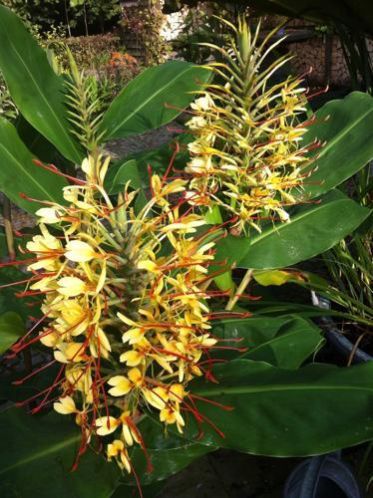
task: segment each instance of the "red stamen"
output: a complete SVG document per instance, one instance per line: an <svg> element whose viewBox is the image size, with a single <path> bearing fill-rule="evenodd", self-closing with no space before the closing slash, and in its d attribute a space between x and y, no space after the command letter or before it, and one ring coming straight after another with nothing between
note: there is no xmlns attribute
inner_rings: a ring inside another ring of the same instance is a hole
<svg viewBox="0 0 373 498"><path fill-rule="evenodd" d="M33 377L39 373L45 370L51 366L55 363L56 363L56 360L52 360L46 364L22 378L12 382L12 384L17 386L22 384L26 381Z"/></svg>

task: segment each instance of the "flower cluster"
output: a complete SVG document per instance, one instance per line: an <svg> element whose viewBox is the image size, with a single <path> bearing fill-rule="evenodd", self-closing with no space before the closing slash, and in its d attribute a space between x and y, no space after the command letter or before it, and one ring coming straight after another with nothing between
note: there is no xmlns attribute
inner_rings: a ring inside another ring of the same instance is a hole
<svg viewBox="0 0 373 498"><path fill-rule="evenodd" d="M130 74L134 76L138 73L139 69L139 64L138 60L134 57L127 53L113 52L110 59L108 63L108 67L109 71L119 72L122 70L128 70Z"/></svg>
<svg viewBox="0 0 373 498"><path fill-rule="evenodd" d="M191 159L186 169L191 178L188 195L191 203L210 207L215 203L236 218L239 232L250 226L260 231L262 220L274 220L289 221L288 206L300 201L297 197L305 175L302 171L308 162L305 156L308 148L300 146L306 129L299 122L299 115L305 111L306 98L300 80L290 77L277 83L269 82L270 76L277 76L280 68L288 59L282 58L271 64L266 62L269 55L278 42L268 47L269 37L258 45L259 26L253 36L242 18L238 29L229 24L236 34L230 41L228 49L214 47L220 54L225 62L211 62L208 67L223 83L208 84L202 96L192 104L193 116L187 124L196 139L189 144Z"/></svg>
<svg viewBox="0 0 373 498"><path fill-rule="evenodd" d="M184 427L183 408L188 396L187 384L193 377L203 375L203 366L199 366L202 354L214 346L216 341L210 334L210 318L207 268L213 257L213 243L210 231L202 229L205 221L181 200L175 206L168 200L170 195L182 196L186 181L179 179L168 181L155 175L151 179L152 198L141 207L134 203L136 192L130 192L128 184L114 206L104 187L104 178L110 159L90 156L81 165L86 178L64 188L65 205L49 204L38 210L40 233L26 244L28 252L32 254L28 268L33 274L26 292L45 296L42 307L44 328L39 332L38 341L53 350L54 360L62 366L53 386L60 391L54 405L55 410L62 414L75 414L76 423L81 427L85 446L93 435L108 436L107 457L116 459L121 467L132 470L127 448L135 443L144 444L137 426L142 417L144 407L157 410L162 423L175 424L180 433Z"/></svg>

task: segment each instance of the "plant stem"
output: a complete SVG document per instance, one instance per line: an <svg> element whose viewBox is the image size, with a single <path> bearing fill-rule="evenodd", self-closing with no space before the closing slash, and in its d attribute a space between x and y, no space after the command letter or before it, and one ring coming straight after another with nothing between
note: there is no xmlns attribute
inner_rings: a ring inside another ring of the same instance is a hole
<svg viewBox="0 0 373 498"><path fill-rule="evenodd" d="M11 204L8 198L4 196L3 207L3 211L4 227L9 259L10 261L14 261L16 259L16 255L15 251L14 242L13 230L11 216Z"/></svg>
<svg viewBox="0 0 373 498"><path fill-rule="evenodd" d="M238 300L245 290L247 286L250 282L252 277L253 271L254 270L249 269L244 276L238 288L237 287L237 291L234 295L233 294L229 300L225 309L227 311L231 311L234 307L236 304Z"/></svg>

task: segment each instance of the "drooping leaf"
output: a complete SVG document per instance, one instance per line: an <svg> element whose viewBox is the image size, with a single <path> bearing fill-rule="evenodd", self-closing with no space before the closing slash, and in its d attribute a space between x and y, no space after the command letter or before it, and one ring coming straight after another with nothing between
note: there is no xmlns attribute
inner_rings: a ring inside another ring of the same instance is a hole
<svg viewBox="0 0 373 498"><path fill-rule="evenodd" d="M157 128L173 120L195 98L194 92L201 89L202 84L208 80L210 72L205 69L183 61L172 61L161 65L149 68L144 71L127 85L114 100L103 117L102 130L106 131L105 139L121 138L136 134L143 133L149 130Z"/></svg>
<svg viewBox="0 0 373 498"><path fill-rule="evenodd" d="M373 386L372 382L373 362L345 368L324 364L312 364L295 371L277 368L266 363L243 359L216 366L213 370L219 384L199 380L190 387L191 392L228 406L234 407L233 411L227 412L208 403L198 403L199 410L212 421L225 435L225 439L219 436L205 423L205 438L200 442L213 443L240 451L261 455L278 456L302 456L326 453L371 440L373 436ZM190 438L195 437L198 429L190 426L188 434Z"/></svg>
<svg viewBox="0 0 373 498"><path fill-rule="evenodd" d="M67 183L63 178L43 169L43 168L36 166L33 162L34 157L20 139L13 125L5 119L0 117L0 160L1 164L0 173L0 191L4 192L9 199L15 204L29 212L33 213L42 206L35 202L31 202L21 197L19 193L23 193L32 198L45 201L59 202L63 202L62 189Z"/></svg>
<svg viewBox="0 0 373 498"><path fill-rule="evenodd" d="M82 152L69 132L69 125L67 119L67 109L64 104L64 91L63 80L55 74L48 61L46 54L27 30L20 19L14 13L0 4L0 68L11 94L12 98L22 114L31 124L35 128L57 147L59 151L71 161L79 163L82 158Z"/></svg>
<svg viewBox="0 0 373 498"><path fill-rule="evenodd" d="M117 487L120 474L115 464L108 463L103 456L96 454L89 450L82 458L78 468L75 472L70 472L80 443L81 434L69 417L64 418L54 413L43 416L33 416L27 415L18 409L13 408L0 414L0 435L2 442L0 452L0 494L2 498L34 498L50 498L53 494L55 498L109 498Z"/></svg>
<svg viewBox="0 0 373 498"><path fill-rule="evenodd" d="M248 348L246 352L241 352L240 357L260 361L265 361L275 366L292 369L298 368L306 359L310 357L323 341L320 330L311 322L303 318L293 315L287 315L276 317L254 317L246 319L227 319L216 323L213 328L213 335L225 341L220 344L230 347ZM216 357L232 358L240 354L236 352L218 350Z"/></svg>
<svg viewBox="0 0 373 498"><path fill-rule="evenodd" d="M373 157L373 142L371 136L371 131L373 127L373 97L366 93L358 92L353 92L341 100L334 100L324 105L316 114L316 122L309 127L304 139L304 143L312 143L315 139L326 143L322 148L314 152L315 160L308 169L318 168L304 183L304 195L311 198L320 196L343 182L353 175L368 163Z"/></svg>
<svg viewBox="0 0 373 498"><path fill-rule="evenodd" d="M315 256L329 249L359 226L369 215L369 210L361 206L338 191L332 191L321 199L320 203L303 207L291 216L290 222L281 224L270 225L259 234L255 235L251 238L229 236L219 241L217 248L217 261L226 260L228 265L236 261L238 267L256 269L273 269L287 267Z"/></svg>
<svg viewBox="0 0 373 498"><path fill-rule="evenodd" d="M25 326L24 322L20 316L16 312L9 311L5 313L0 315L0 354L4 353L8 348L14 344L19 337L24 334L25 330Z"/></svg>

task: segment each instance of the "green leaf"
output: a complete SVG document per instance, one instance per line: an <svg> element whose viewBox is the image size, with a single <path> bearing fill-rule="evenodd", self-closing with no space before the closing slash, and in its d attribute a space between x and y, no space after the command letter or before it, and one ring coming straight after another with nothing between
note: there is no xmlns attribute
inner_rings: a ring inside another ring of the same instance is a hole
<svg viewBox="0 0 373 498"><path fill-rule="evenodd" d="M260 285L265 286L269 286L273 285L277 286L281 286L290 281L294 280L294 273L282 270L261 270L253 272L253 277Z"/></svg>
<svg viewBox="0 0 373 498"><path fill-rule="evenodd" d="M131 189L137 189L141 188L142 184L138 169L137 162L133 159L125 159L125 160L111 166L110 167L106 176L105 183L105 187L107 192L112 195L118 193L122 191L127 182L130 182Z"/></svg>
<svg viewBox="0 0 373 498"><path fill-rule="evenodd" d="M24 334L25 330L25 326L23 320L17 313L10 311L0 315L0 354L4 353L8 348L14 344L19 337Z"/></svg>
<svg viewBox="0 0 373 498"><path fill-rule="evenodd" d="M19 194L23 193L32 198L45 201L59 202L63 202L62 189L67 183L63 178L40 167L36 166L33 162L34 157L20 139L13 125L3 118L0 117L0 160L1 164L0 173L0 191L4 192L9 199L15 204L29 212L33 213L41 207L40 204L21 198Z"/></svg>
<svg viewBox="0 0 373 498"><path fill-rule="evenodd" d="M148 450L149 454L154 470L150 473L146 473L146 466L142 450L136 447L131 455L131 459L136 469L136 471L141 477L141 482L145 485L164 479L180 471L196 459L218 448L212 445L205 445L201 443L189 442L182 440L177 447L166 449L152 449Z"/></svg>
<svg viewBox="0 0 373 498"><path fill-rule="evenodd" d="M120 474L115 464L108 463L103 456L98 456L90 450L82 457L78 468L75 472L71 472L71 467L74 461L79 445L81 435L70 418L51 413L45 416L33 416L27 415L18 409L13 408L0 414L0 435L2 443L0 453L0 494L2 498L51 498L109 498L117 486Z"/></svg>
<svg viewBox="0 0 373 498"><path fill-rule="evenodd" d="M336 100L326 103L316 114L316 122L308 128L308 131L304 138L305 143L310 143L316 140L327 143L315 153L316 159L307 169L318 168L304 183L304 196L311 198L319 196L339 185L353 175L368 163L373 157L373 143L371 130L373 129L373 97L365 93L353 92L342 100Z"/></svg>
<svg viewBox="0 0 373 498"><path fill-rule="evenodd" d="M18 134L24 144L34 156L47 164L51 163L58 166L60 168L70 168L70 172L74 174L75 170L73 163L69 161L58 151L54 145L50 142L40 133L20 114L17 118L16 122L14 123ZM67 170L61 169L65 172Z"/></svg>
<svg viewBox="0 0 373 498"><path fill-rule="evenodd" d="M149 68L144 71L127 85L114 100L103 117L102 128L106 132L105 139L121 138L140 133L162 126L173 120L186 107L194 100L195 96L194 92L198 91L210 76L210 72L205 69L183 61L172 61L158 66Z"/></svg>
<svg viewBox="0 0 373 498"><path fill-rule="evenodd" d="M201 442L208 444L214 444L249 453L272 456L300 456L322 454L371 440L373 436L373 419L372 415L373 397L373 361L344 369L325 364L312 364L295 371L277 368L266 363L243 359L214 367L214 374L219 384L198 381L189 387L192 393L235 408L230 413L208 403L199 402L199 410L217 425L224 434L225 438L219 436L205 423L205 437ZM197 428L189 427L188 435L191 439L197 436Z"/></svg>
<svg viewBox="0 0 373 498"><path fill-rule="evenodd" d="M271 225L264 229L262 233L254 235L251 239L243 237L236 237L229 235L218 242L216 261L226 260L228 265L236 262L238 267L256 269L273 269L286 267L315 256L329 249L359 226L369 215L370 211L337 191L332 191L317 204L304 206L291 216L290 222L281 224Z"/></svg>
<svg viewBox="0 0 373 498"><path fill-rule="evenodd" d="M55 74L48 61L46 54L27 30L20 19L12 12L0 4L0 68L11 94L12 98L24 117L60 151L66 158L79 164L82 158L82 152L69 132L69 126L67 118L67 109L64 104L64 88L62 79Z"/></svg>
<svg viewBox="0 0 373 498"><path fill-rule="evenodd" d="M143 498L156 498L165 485L165 482L157 482L150 485L145 486L141 486L141 490L142 492ZM136 492L132 486L121 485L117 489L111 498L136 498Z"/></svg>
<svg viewBox="0 0 373 498"><path fill-rule="evenodd" d="M280 329L276 336L260 344L255 344L243 357L249 359L260 361L264 361L278 367L290 369L297 369L312 355L321 347L324 341L321 335L320 329L304 318L299 317L295 317L284 325Z"/></svg>
<svg viewBox="0 0 373 498"><path fill-rule="evenodd" d="M131 189L138 190L134 204L136 212L140 211L145 205L147 200L144 190L145 186L142 184L142 180L136 160L130 159L120 163L118 166L114 165L109 170L106 179L107 184L106 188L109 194L116 194L124 190L125 185L129 182Z"/></svg>
<svg viewBox="0 0 373 498"><path fill-rule="evenodd" d="M246 319L234 319L219 321L213 328L213 334L220 339L224 339L224 346L241 347L248 349L246 353L241 354L241 358L246 358L261 361L265 361L275 366L292 369L298 368L323 342L320 329L311 322L298 316L287 315L278 317L254 317ZM239 354L229 351L223 354L223 350L218 350L217 357L231 358ZM237 339L243 339L238 344Z"/></svg>
<svg viewBox="0 0 373 498"><path fill-rule="evenodd" d="M214 445L208 446L196 441L189 441L171 432L166 434L162 423L147 416L139 425L139 429L144 439L148 454L153 470L151 473L147 472L147 462L142 449L138 446L134 446L130 453L131 462L140 478L141 482L145 486L158 481L161 481L183 469L193 461L209 452L213 451L218 448ZM128 476L123 479L127 480L126 484L134 486L135 484L133 476Z"/></svg>

